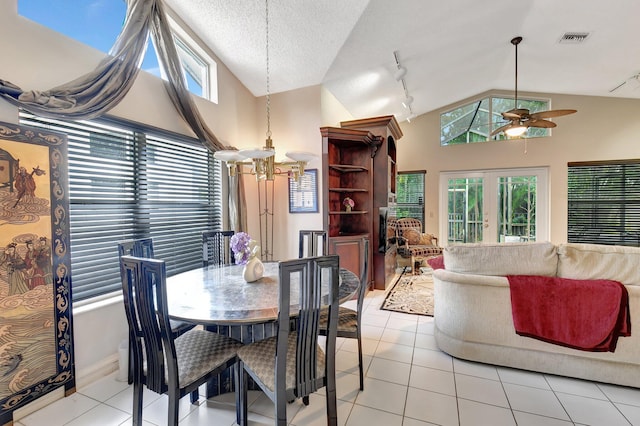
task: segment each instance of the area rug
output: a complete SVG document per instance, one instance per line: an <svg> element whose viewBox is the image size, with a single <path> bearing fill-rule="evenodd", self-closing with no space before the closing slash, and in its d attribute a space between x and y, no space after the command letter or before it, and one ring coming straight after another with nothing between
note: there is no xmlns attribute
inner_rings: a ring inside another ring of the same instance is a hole
<svg viewBox="0 0 640 426"><path fill-rule="evenodd" d="M433 316L434 310L434 301L432 271L430 268L421 268L421 273L417 275L412 275L407 267L399 277L389 291L381 307L384 310L420 315Z"/></svg>

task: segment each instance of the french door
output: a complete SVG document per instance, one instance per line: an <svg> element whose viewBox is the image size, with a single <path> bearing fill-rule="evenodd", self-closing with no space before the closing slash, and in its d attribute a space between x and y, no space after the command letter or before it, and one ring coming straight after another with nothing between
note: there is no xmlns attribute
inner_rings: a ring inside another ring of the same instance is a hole
<svg viewBox="0 0 640 426"><path fill-rule="evenodd" d="M440 180L440 230L441 240L449 243L544 241L549 240L548 210L548 170L544 168L521 168L484 171L442 172Z"/></svg>

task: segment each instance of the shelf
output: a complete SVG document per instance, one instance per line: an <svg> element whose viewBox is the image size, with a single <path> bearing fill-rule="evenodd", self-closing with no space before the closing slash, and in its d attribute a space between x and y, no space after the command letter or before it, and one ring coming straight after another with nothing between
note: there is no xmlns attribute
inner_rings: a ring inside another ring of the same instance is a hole
<svg viewBox="0 0 640 426"><path fill-rule="evenodd" d="M370 213L366 210L352 210L351 212L343 211L330 211L329 214L334 215L362 215Z"/></svg>
<svg viewBox="0 0 640 426"><path fill-rule="evenodd" d="M329 238L346 237L350 237L361 238L365 237L368 238L370 234L366 233L346 233L340 232L337 237L331 237Z"/></svg>
<svg viewBox="0 0 640 426"><path fill-rule="evenodd" d="M350 165L336 164L330 164L329 167L330 168L337 171L342 173L357 172L368 172L368 169L366 167Z"/></svg>
<svg viewBox="0 0 640 426"><path fill-rule="evenodd" d="M360 188L329 188L329 191L332 192L339 192L343 193L348 192L370 192L366 189Z"/></svg>

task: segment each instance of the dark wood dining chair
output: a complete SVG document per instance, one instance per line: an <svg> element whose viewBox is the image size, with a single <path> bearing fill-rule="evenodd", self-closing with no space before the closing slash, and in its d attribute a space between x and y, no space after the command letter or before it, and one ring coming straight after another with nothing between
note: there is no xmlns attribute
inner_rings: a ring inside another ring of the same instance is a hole
<svg viewBox="0 0 640 426"><path fill-rule="evenodd" d="M357 293L357 304L355 310L343 306L339 306L338 317L337 337L357 339L360 382L360 390L364 390L364 377L363 364L362 341L361 335L362 331L362 327L361 322L364 299L367 289L367 278L369 266L368 258L369 256L369 240L363 237L363 257L361 262L360 275L360 284ZM327 312L323 311L320 318L320 335L326 335L327 331Z"/></svg>
<svg viewBox="0 0 640 426"><path fill-rule="evenodd" d="M204 231L202 234L203 266L214 265L219 265L219 266L232 264L234 260L230 244L230 240L235 231L229 230L227 231Z"/></svg>
<svg viewBox="0 0 640 426"><path fill-rule="evenodd" d="M121 241L117 243L119 257L127 255L145 258L154 258L153 238L142 238L140 239L130 239Z"/></svg>
<svg viewBox="0 0 640 426"><path fill-rule="evenodd" d="M126 255L143 258L154 258L154 253L153 238L142 238L140 239L130 239L121 241L117 244L119 259ZM173 337L176 337L195 327L195 324L181 321L171 320L170 323ZM132 340L129 341L128 383L133 384L133 364L132 360L133 356L133 351Z"/></svg>
<svg viewBox="0 0 640 426"><path fill-rule="evenodd" d="M191 404L198 402L198 387L223 370L232 366L237 362L237 350L243 345L230 338L201 329L192 329L177 337L173 337L168 312L165 262L161 260L134 257L125 255L120 258L124 305L129 327L130 338L133 343L134 388L133 405L133 425L142 425L143 395L143 387L160 394L169 394L168 425L178 425L179 400L187 394L191 394Z"/></svg>
<svg viewBox="0 0 640 426"><path fill-rule="evenodd" d="M323 230L299 230L299 258L307 257L324 256L328 254L328 244L327 231Z"/></svg>
<svg viewBox="0 0 640 426"><path fill-rule="evenodd" d="M280 426L287 426L286 411L287 402L300 398L307 399L304 404L308 404L308 395L325 386L327 416L329 425L337 425L337 407L335 365L335 357L338 307L339 267L339 256L334 255L281 261L279 267L279 306L277 335L242 347L238 351L236 394L237 410L237 421L240 426L247 426L247 407L248 375L275 404L276 424ZM319 314L325 307L328 313L326 352L322 350L318 342ZM292 286L299 287L299 298L300 302L299 311L290 314L290 302ZM328 300L324 298L322 292L323 280L328 287ZM291 327L290 320L292 314L296 320ZM323 306L323 302L329 306Z"/></svg>

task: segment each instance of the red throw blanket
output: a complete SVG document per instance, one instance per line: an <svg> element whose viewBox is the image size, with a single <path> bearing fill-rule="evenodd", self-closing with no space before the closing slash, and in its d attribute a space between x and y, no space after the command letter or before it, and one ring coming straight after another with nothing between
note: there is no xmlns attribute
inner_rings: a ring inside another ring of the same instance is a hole
<svg viewBox="0 0 640 426"><path fill-rule="evenodd" d="M588 351L607 351L614 352L619 336L631 336L631 326L627 290L620 282L609 280L579 280L553 277L521 275L507 277L510 284L513 320L517 334L572 348Z"/></svg>

